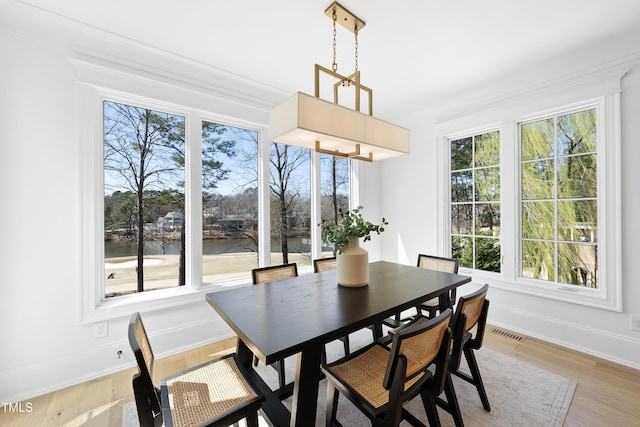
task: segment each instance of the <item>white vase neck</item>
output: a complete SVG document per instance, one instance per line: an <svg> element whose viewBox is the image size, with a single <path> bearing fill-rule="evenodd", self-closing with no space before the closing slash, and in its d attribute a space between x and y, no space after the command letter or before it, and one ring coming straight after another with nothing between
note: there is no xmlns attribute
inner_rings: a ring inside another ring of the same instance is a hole
<svg viewBox="0 0 640 427"><path fill-rule="evenodd" d="M359 237L355 236L348 236L347 238L348 242L348 246L353 247L359 247Z"/></svg>

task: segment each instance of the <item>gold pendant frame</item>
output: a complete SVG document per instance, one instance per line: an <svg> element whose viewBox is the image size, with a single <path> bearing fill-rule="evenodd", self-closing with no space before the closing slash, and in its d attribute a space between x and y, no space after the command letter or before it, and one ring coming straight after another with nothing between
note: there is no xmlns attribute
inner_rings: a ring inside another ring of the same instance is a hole
<svg viewBox="0 0 640 427"><path fill-rule="evenodd" d="M371 89L361 84L360 79L360 71L355 72L349 76L345 76L318 64L315 64L314 72L315 92L315 96L320 98L320 73L321 71L337 79L333 89L334 103L339 104L339 94L338 90L340 86L353 86L355 90L355 110L361 113L360 102L362 90L368 93L368 114L373 117L373 94ZM350 31L355 33L363 28L367 24L338 3L334 2L325 10L325 14L333 20L335 15L336 22L342 25ZM372 162L374 157L371 152L366 156L360 156L360 144L356 144L353 152L348 153L344 153L337 150L328 150L320 148L320 141L316 141L315 148L316 152Z"/></svg>

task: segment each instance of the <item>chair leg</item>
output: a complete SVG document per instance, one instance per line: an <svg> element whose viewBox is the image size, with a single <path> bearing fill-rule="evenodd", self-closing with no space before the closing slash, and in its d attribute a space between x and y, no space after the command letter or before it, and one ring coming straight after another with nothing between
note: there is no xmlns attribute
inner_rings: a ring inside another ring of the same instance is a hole
<svg viewBox="0 0 640 427"><path fill-rule="evenodd" d="M444 390L447 401L447 407L448 411L452 415L456 427L464 427L464 423L462 417L457 398L450 373L447 372L445 382Z"/></svg>
<svg viewBox="0 0 640 427"><path fill-rule="evenodd" d="M429 391L423 389L421 392L421 396L429 424L430 427L439 427L441 426L437 410L434 394Z"/></svg>
<svg viewBox="0 0 640 427"><path fill-rule="evenodd" d="M135 374L132 383L138 416L139 423L141 427L152 427L156 425L156 418L161 416L161 414L155 414L144 388L140 374Z"/></svg>
<svg viewBox="0 0 640 427"><path fill-rule="evenodd" d="M465 346L464 352L472 377L474 381L473 384L475 385L480 397L482 403L485 410L488 412L491 410L487 395L484 386L477 363L474 353L473 349Z"/></svg>
<svg viewBox="0 0 640 427"><path fill-rule="evenodd" d="M285 387L286 383L285 372L284 359L281 359L274 363L275 366L278 373L279 380L279 384L280 388L281 388Z"/></svg>
<svg viewBox="0 0 640 427"><path fill-rule="evenodd" d="M345 356L348 356L350 353L350 348L349 337L350 336L346 335L340 339L343 341L344 352Z"/></svg>
<svg viewBox="0 0 640 427"><path fill-rule="evenodd" d="M332 427L337 413L338 402L339 398L339 393L331 382L327 382L326 412L326 418L325 427Z"/></svg>
<svg viewBox="0 0 640 427"><path fill-rule="evenodd" d="M258 427L258 416L257 412L251 414L246 417L246 421L247 427Z"/></svg>

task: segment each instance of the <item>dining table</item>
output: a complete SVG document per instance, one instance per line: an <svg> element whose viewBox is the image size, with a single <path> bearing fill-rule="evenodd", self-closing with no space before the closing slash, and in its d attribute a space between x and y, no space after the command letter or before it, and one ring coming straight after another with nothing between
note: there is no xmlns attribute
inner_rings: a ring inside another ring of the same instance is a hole
<svg viewBox="0 0 640 427"><path fill-rule="evenodd" d="M374 337L381 337L383 320L435 297L439 297L441 307L451 307L450 291L471 281L471 277L432 270L385 261L369 263L369 284L361 287L346 287L338 284L335 270L309 274L265 284L241 287L207 293L206 300L238 336L236 351L242 363L248 368L252 379L267 397L262 409L274 426L288 426L306 427L315 425L319 382L322 378L320 369L324 344L374 324ZM282 389L271 389L251 365L255 354L266 366L292 355L296 356L295 379ZM281 401L288 397L292 398L290 411Z"/></svg>

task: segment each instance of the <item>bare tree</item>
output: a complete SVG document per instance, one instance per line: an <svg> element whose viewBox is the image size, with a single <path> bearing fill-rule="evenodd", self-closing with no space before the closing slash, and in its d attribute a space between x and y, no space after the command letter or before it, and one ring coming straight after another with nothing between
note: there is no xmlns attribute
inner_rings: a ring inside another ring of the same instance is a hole
<svg viewBox="0 0 640 427"><path fill-rule="evenodd" d="M283 263L288 263L288 255L289 251L288 247L289 227L288 219L292 207L295 202L301 195L301 190L298 181L294 172L302 165L308 162L309 156L308 150L282 144L272 143L270 160L271 168L270 189L277 203L277 207L278 213L276 227L280 240L283 259Z"/></svg>
<svg viewBox="0 0 640 427"><path fill-rule="evenodd" d="M104 102L104 166L106 174L105 185L129 189L136 193L137 199L136 225L137 231L137 292L144 292L144 271L143 267L144 253L145 196L151 189L164 189L170 186L177 187L183 170L178 159L184 159L184 117L112 102Z"/></svg>
<svg viewBox="0 0 640 427"><path fill-rule="evenodd" d="M348 184L349 179L348 172L348 160L328 155L326 156L322 155L321 160L328 165L328 177L323 181L321 191L323 196L323 202L327 196L330 200L331 219L324 214L327 210L326 203L322 203L323 212L323 220L331 220L337 224L339 219L339 210L342 209L344 211L348 210L348 188L344 189ZM343 197L340 196L342 192Z"/></svg>

